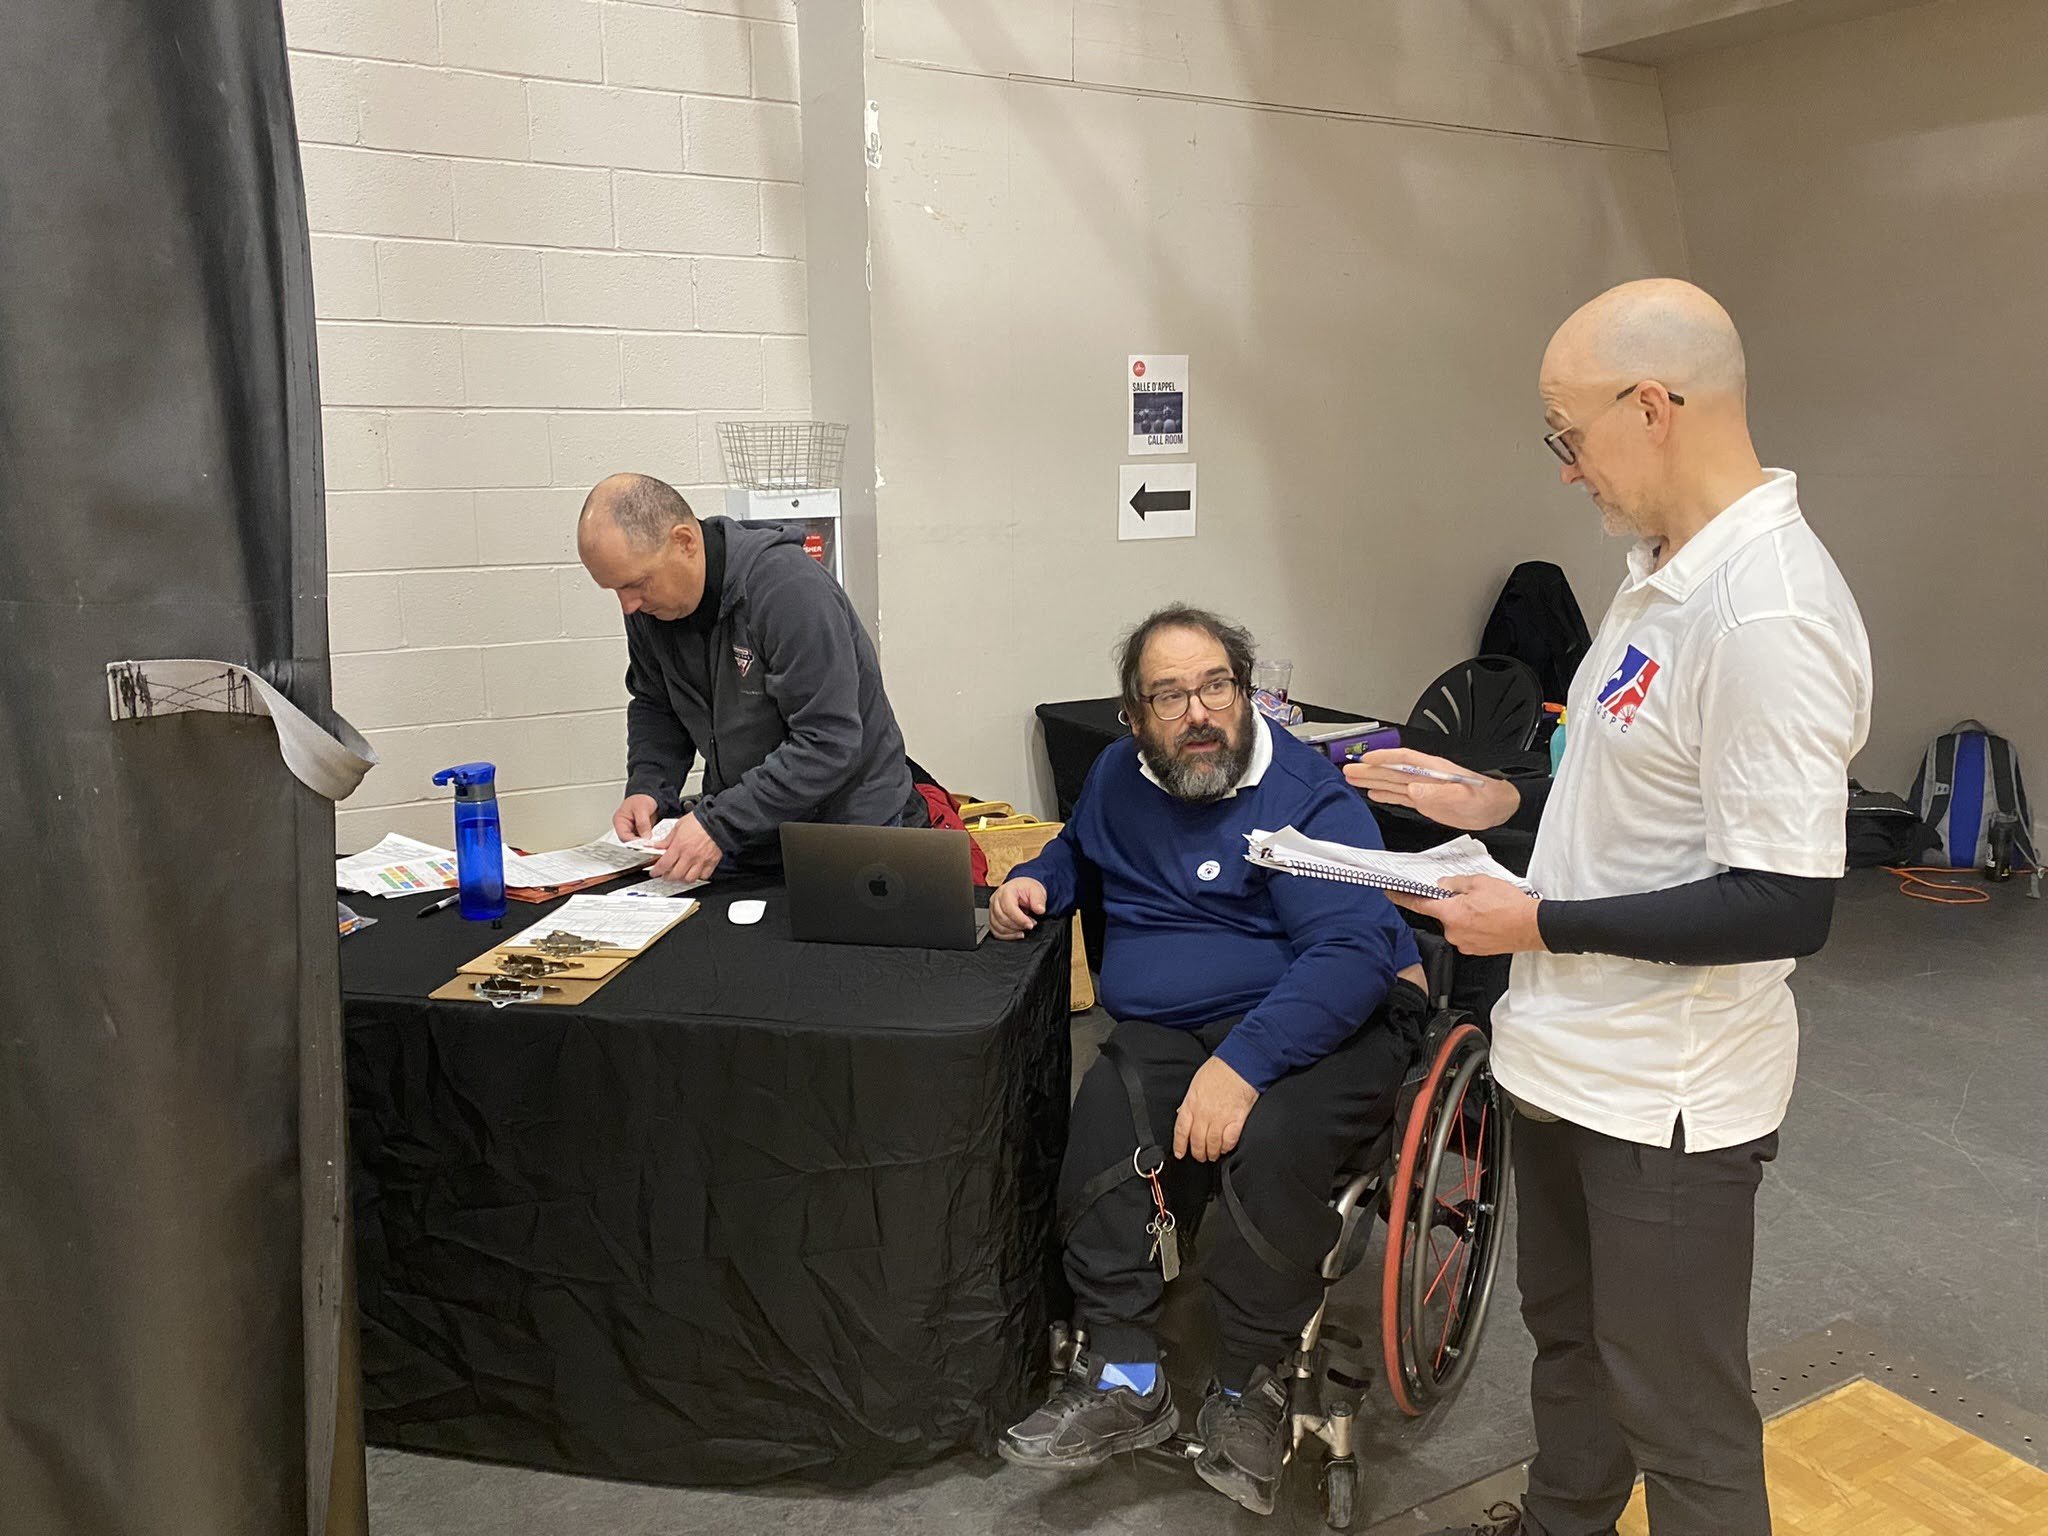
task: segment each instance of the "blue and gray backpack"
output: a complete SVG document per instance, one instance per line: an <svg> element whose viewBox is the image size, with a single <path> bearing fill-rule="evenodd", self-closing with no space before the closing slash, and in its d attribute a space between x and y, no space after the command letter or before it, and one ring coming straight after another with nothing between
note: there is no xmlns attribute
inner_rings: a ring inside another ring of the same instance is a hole
<svg viewBox="0 0 2048 1536"><path fill-rule="evenodd" d="M1930 745L1912 790L1913 806L1938 839L1932 859L1949 867L2017 870L2038 874L2032 815L2016 753L2008 740L1989 731L1979 720L1961 721Z"/></svg>

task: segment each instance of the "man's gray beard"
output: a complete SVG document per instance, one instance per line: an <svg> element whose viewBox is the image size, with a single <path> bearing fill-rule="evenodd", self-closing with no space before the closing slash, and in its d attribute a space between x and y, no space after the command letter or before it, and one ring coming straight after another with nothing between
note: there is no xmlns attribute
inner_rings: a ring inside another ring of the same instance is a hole
<svg viewBox="0 0 2048 1536"><path fill-rule="evenodd" d="M1226 730L1224 741L1213 754L1205 759L1191 759L1156 749L1148 743L1140 742L1141 755L1157 780L1176 798L1192 804L1211 804L1225 798L1236 786L1249 764L1253 746L1250 731L1245 731L1240 741L1231 741Z"/></svg>

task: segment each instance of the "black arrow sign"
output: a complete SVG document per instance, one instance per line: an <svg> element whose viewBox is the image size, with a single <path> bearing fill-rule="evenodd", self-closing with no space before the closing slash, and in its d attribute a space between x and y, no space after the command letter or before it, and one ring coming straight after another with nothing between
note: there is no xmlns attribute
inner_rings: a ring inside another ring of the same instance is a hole
<svg viewBox="0 0 2048 1536"><path fill-rule="evenodd" d="M1192 509L1192 491L1168 491L1152 492L1142 483L1128 503L1143 521L1151 511L1187 511Z"/></svg>

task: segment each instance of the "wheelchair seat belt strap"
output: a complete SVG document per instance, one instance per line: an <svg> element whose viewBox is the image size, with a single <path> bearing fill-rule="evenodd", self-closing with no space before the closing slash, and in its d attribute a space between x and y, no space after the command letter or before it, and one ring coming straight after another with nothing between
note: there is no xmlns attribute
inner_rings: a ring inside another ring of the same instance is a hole
<svg viewBox="0 0 2048 1536"><path fill-rule="evenodd" d="M1226 1166L1222 1169L1221 1186L1225 1205L1235 1224L1254 1254L1268 1267L1282 1274L1299 1279L1313 1280L1320 1285L1324 1279L1319 1266L1303 1264L1289 1257L1270 1241L1249 1217L1236 1190L1230 1167Z"/></svg>
<svg viewBox="0 0 2048 1536"><path fill-rule="evenodd" d="M1076 1196L1072 1208L1064 1214L1059 1232L1063 1248L1080 1220L1107 1192L1134 1178L1156 1179L1167 1161L1165 1149L1153 1137L1142 1083L1133 1064L1113 1040L1104 1040L1099 1053L1114 1064L1128 1096L1137 1144L1135 1153L1100 1172L1085 1183Z"/></svg>

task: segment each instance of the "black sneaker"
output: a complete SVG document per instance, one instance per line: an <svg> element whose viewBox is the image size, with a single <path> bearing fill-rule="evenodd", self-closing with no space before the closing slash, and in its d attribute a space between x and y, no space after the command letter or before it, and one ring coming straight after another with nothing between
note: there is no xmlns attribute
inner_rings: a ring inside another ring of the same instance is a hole
<svg viewBox="0 0 2048 1536"><path fill-rule="evenodd" d="M1288 1389L1282 1378L1261 1366L1252 1375L1242 1396L1234 1399L1213 1383L1198 1418L1198 1436L1204 1448L1196 1463L1196 1471L1208 1485L1253 1513L1272 1514L1289 1448L1290 1417Z"/></svg>
<svg viewBox="0 0 2048 1536"><path fill-rule="evenodd" d="M1180 1422L1162 1366L1151 1393L1142 1394L1122 1385L1104 1391L1095 1385L1106 1363L1099 1356L1086 1352L1079 1354L1046 1404L1004 1433L997 1448L1004 1459L1016 1465L1048 1470L1077 1470L1099 1466L1115 1454L1157 1446L1176 1434Z"/></svg>
<svg viewBox="0 0 2048 1536"><path fill-rule="evenodd" d="M1522 1512L1518 1504L1498 1503L1488 1509L1483 1518L1484 1523L1442 1528L1430 1536L1522 1536L1524 1525Z"/></svg>

